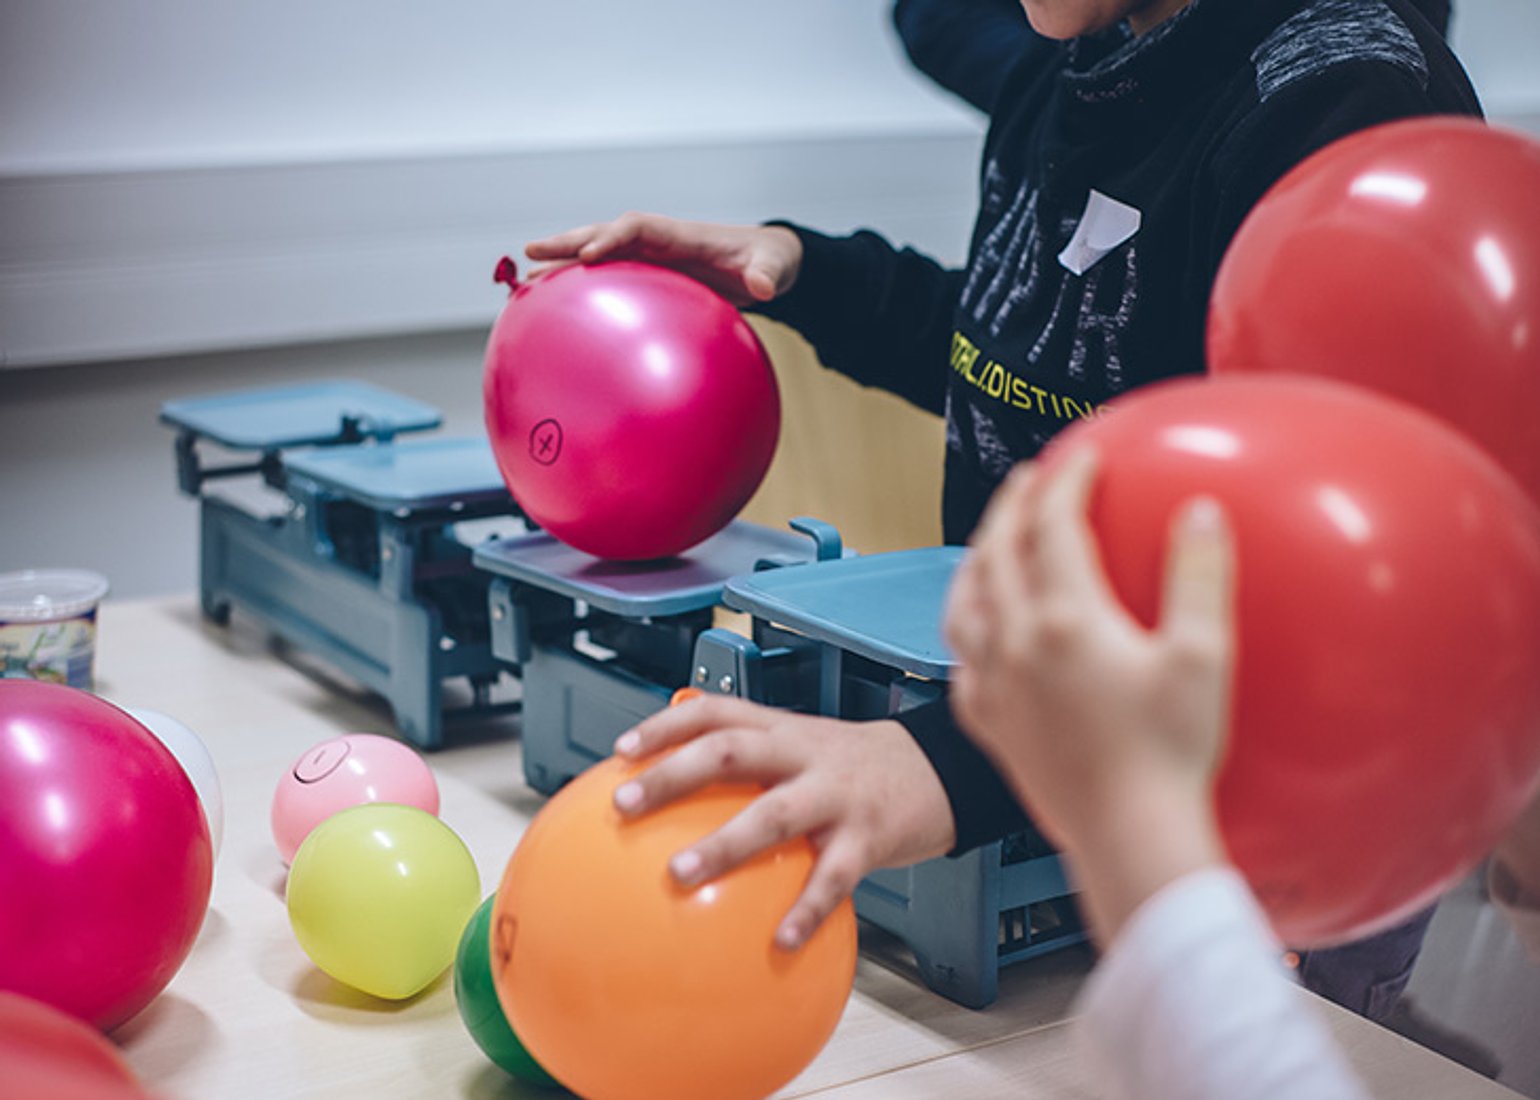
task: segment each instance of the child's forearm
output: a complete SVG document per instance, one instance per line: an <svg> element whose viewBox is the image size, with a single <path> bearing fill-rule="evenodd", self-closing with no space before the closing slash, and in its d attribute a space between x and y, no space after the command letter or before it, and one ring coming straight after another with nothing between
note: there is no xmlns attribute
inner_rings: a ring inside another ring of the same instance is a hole
<svg viewBox="0 0 1540 1100"><path fill-rule="evenodd" d="M1165 792L1151 785L1133 788L1125 796L1107 799L1076 836L1065 838L1066 856L1094 937L1104 948L1112 943L1133 913L1163 887L1195 871L1225 865L1227 861L1208 798L1185 793Z"/></svg>

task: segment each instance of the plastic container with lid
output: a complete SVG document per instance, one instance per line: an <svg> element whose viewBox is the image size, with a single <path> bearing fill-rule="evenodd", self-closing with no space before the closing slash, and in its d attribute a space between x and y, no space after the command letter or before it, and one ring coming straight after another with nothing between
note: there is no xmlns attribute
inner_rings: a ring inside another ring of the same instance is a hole
<svg viewBox="0 0 1540 1100"><path fill-rule="evenodd" d="M26 678L61 683L87 690L92 688L97 609L109 586L104 576L85 570L28 570L0 573L0 678Z"/></svg>

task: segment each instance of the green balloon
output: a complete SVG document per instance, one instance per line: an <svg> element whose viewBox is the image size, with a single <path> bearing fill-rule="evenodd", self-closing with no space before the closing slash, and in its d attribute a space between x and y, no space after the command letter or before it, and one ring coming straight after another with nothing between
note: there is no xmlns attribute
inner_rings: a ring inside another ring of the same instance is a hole
<svg viewBox="0 0 1540 1100"><path fill-rule="evenodd" d="M559 1083L532 1057L511 1028L499 1002L493 981L490 954L490 924L495 894L482 901L463 931L457 952L454 970L454 990L459 1013L473 1039L492 1062L517 1079L542 1086L559 1087Z"/></svg>

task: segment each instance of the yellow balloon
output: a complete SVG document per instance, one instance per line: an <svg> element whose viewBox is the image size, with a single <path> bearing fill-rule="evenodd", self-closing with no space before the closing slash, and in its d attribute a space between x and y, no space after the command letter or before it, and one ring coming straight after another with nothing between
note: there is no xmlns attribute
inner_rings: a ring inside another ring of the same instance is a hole
<svg viewBox="0 0 1540 1100"><path fill-rule="evenodd" d="M473 859L461 839L437 817L415 807L371 802L344 810L324 821L308 835L294 856L287 884L287 905L291 926L302 948L321 970L343 983L383 999L404 999L421 991L453 963L462 931L481 900L480 879Z"/></svg>

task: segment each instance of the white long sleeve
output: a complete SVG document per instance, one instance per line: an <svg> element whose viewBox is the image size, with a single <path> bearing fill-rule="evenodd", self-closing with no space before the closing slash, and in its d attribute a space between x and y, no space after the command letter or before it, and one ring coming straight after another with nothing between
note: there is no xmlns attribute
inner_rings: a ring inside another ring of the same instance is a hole
<svg viewBox="0 0 1540 1100"><path fill-rule="evenodd" d="M1091 976L1079 999L1079 1046L1089 1074L1109 1100L1367 1100L1367 1092L1281 962L1281 952L1245 883L1232 869L1211 869L1188 875L1162 889L1135 912Z"/></svg>
<svg viewBox="0 0 1540 1100"><path fill-rule="evenodd" d="M1505 917L1533 962L1540 965L1540 896L1528 893L1520 887L1508 867L1498 859L1493 859L1488 868L1488 895Z"/></svg>

